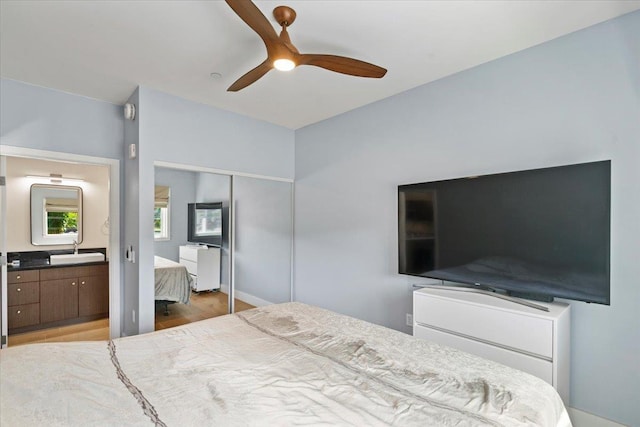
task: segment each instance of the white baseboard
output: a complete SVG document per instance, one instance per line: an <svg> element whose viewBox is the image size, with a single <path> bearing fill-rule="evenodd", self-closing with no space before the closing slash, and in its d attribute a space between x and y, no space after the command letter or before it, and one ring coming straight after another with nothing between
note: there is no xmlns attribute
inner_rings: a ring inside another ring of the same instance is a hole
<svg viewBox="0 0 640 427"><path fill-rule="evenodd" d="M241 291L236 290L234 293L234 297L248 304L258 307L274 304L271 302ZM221 291L228 294L229 288L228 284L221 284Z"/></svg>
<svg viewBox="0 0 640 427"><path fill-rule="evenodd" d="M240 300L248 304L258 307L265 306L273 304L273 303L244 292L235 290L235 298Z"/></svg>
<svg viewBox="0 0 640 427"><path fill-rule="evenodd" d="M626 427L623 425L609 420L568 406L567 411L571 420L573 427Z"/></svg>

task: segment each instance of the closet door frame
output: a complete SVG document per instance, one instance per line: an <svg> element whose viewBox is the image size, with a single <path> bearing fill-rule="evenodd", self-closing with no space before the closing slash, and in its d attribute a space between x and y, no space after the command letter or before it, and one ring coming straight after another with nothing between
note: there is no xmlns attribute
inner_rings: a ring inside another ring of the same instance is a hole
<svg viewBox="0 0 640 427"><path fill-rule="evenodd" d="M234 184L234 177L242 177L283 182L291 184L291 223L290 244L291 248L290 259L290 301L294 301L294 234L295 214L294 210L295 202L295 183L293 179L234 171L191 165L162 161L154 161L154 167L159 167L187 171L209 173L230 176L229 203L230 235L229 244L229 278L228 303L229 313L235 313L235 307L234 296L235 292L235 273L234 262L235 240L235 212L233 188Z"/></svg>

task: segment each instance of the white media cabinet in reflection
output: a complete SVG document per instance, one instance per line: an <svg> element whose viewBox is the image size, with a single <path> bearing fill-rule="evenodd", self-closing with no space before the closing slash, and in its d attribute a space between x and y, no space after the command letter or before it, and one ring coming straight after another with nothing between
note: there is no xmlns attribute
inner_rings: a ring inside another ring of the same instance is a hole
<svg viewBox="0 0 640 427"><path fill-rule="evenodd" d="M220 248L216 247L208 247L205 245L185 245L179 247L179 263L186 267L193 280L192 289L197 292L215 290L220 288L220 263L221 259Z"/></svg>
<svg viewBox="0 0 640 427"><path fill-rule="evenodd" d="M535 303L548 308L548 312L532 308L487 294L477 293L475 289L458 288L454 290L438 288L420 288L413 293L413 332L414 336L459 349L518 369L539 377L551 384L558 392L565 403L569 405L570 345L570 306L563 303Z"/></svg>

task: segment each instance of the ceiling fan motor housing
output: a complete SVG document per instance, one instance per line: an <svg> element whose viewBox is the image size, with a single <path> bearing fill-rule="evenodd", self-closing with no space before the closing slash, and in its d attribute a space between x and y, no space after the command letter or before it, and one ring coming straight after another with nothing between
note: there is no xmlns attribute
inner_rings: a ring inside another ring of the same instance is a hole
<svg viewBox="0 0 640 427"><path fill-rule="evenodd" d="M297 15L295 11L291 8L287 6L277 6L273 11L274 17L280 26L286 27L291 25L295 20Z"/></svg>

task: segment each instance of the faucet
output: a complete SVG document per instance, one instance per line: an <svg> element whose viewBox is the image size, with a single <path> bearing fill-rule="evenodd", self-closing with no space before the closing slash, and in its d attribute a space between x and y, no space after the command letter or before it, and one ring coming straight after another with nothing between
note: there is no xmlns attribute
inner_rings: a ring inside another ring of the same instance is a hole
<svg viewBox="0 0 640 427"><path fill-rule="evenodd" d="M78 244L76 240L73 240L74 250L74 254L77 255L78 253Z"/></svg>

